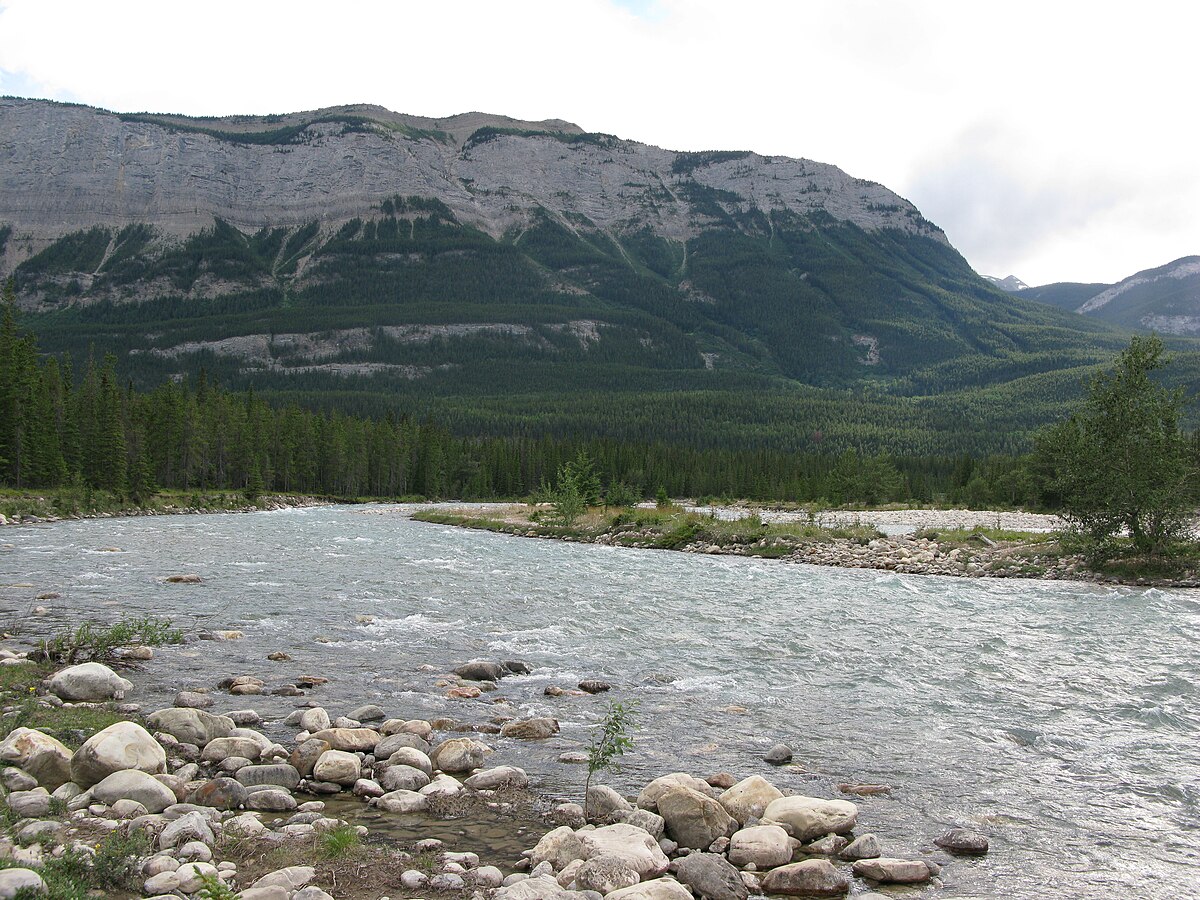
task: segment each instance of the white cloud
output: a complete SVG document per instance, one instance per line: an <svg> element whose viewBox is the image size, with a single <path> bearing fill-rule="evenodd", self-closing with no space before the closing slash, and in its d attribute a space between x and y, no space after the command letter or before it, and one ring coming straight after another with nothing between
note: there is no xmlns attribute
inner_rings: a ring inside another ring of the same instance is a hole
<svg viewBox="0 0 1200 900"><path fill-rule="evenodd" d="M947 0L570 0L460 0L456 4L340 2L149 2L141 0L0 0L0 91L54 97L117 109L212 114L279 112L352 102L374 102L402 112L440 116L477 108L524 118L567 118L584 127L680 149L736 148L829 161L856 175L880 181L917 203L980 270L1037 283L1053 280L1111 280L1186 253L1200 253L1200 175L1194 165L1193 43L1200 17L1194 5L1155 0L1138 3L954 3Z"/></svg>

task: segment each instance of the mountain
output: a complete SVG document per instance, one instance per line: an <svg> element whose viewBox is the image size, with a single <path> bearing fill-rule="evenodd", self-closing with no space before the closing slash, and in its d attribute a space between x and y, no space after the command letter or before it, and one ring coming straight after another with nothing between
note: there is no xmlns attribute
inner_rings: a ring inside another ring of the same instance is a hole
<svg viewBox="0 0 1200 900"><path fill-rule="evenodd" d="M1010 293L1015 293L1027 289L1028 285L1015 276L1011 275L1004 278L1000 278L995 276L983 275L982 277L1004 291Z"/></svg>
<svg viewBox="0 0 1200 900"><path fill-rule="evenodd" d="M1021 292L1023 298L1051 305L1063 310L1074 312L1087 300L1111 286L1103 283L1083 283L1061 282L1035 287L1028 287Z"/></svg>
<svg viewBox="0 0 1200 900"><path fill-rule="evenodd" d="M1125 339L1110 327L1005 293L978 276L932 223L896 193L827 164L742 151L677 152L591 132L561 120L526 122L478 112L434 120L358 104L287 115L214 118L115 113L79 106L5 97L0 108L0 274L12 273L27 321L50 352L117 354L124 374L144 386L205 371L225 384L349 411L433 416L462 431L582 433L727 446L887 447L898 452L1020 447L1029 428L1060 411L1077 390L1080 369L1109 358Z"/></svg>

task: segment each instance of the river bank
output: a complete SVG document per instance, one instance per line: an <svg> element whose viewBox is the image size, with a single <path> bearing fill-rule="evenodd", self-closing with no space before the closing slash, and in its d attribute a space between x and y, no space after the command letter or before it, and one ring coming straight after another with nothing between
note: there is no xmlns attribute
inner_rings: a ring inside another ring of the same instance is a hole
<svg viewBox="0 0 1200 900"><path fill-rule="evenodd" d="M298 494L265 494L250 500L241 491L219 491L171 492L157 494L143 503L119 501L107 496L89 499L81 494L47 494L35 492L6 490L0 494L0 526L45 524L63 521L173 515L191 515L213 513L246 513L325 505L348 501Z"/></svg>
<svg viewBox="0 0 1200 900"><path fill-rule="evenodd" d="M415 510L411 516L418 521L493 531L511 535L645 549L663 549L702 554L747 556L816 565L889 571L906 574L988 578L1027 578L1160 587L1200 587L1200 573L1193 566L1158 572L1139 565L1097 571L1082 556L1063 551L1052 530L1062 524L1055 516L1028 513L957 510L791 511L739 506L706 507L672 506L660 509L645 505L629 510L608 512L592 509L569 525L554 522L548 506L479 504L465 507Z"/></svg>
<svg viewBox="0 0 1200 900"><path fill-rule="evenodd" d="M984 833L961 828L895 842L870 830L871 803L887 801L891 785L842 783L835 797L813 796L774 785L770 770L790 764L793 751L782 744L745 766L753 774L665 772L626 797L596 778L583 797L546 796L520 767L502 762L504 742L543 742L560 731L554 717L522 715L504 701L504 680L532 670L524 660L474 660L446 672L419 666L451 700L493 695L492 714L485 720L403 718L400 709L365 703L336 716L317 699L327 679L310 675L269 693L310 696L277 722L252 707L268 685L254 676L232 676L213 686L179 691L171 707L150 711L123 699L155 665L156 649L145 645L104 650L105 664L93 661L65 667L9 645L0 649L2 828L0 839L0 897L24 889L53 898L80 898L97 890L110 897L240 897L244 900L373 900L430 895L467 900L688 900L809 894L836 897L888 884L941 887L943 867L965 865L989 849ZM473 841L497 825L524 848L504 859ZM556 691L601 702L613 686L594 679ZM414 837L402 843L387 839L389 818L405 824ZM453 822L456 840L427 837L439 821ZM915 843L923 848L917 856L887 855L887 846ZM562 757L563 765L586 764L587 752ZM360 808L374 816L371 827L361 824Z"/></svg>

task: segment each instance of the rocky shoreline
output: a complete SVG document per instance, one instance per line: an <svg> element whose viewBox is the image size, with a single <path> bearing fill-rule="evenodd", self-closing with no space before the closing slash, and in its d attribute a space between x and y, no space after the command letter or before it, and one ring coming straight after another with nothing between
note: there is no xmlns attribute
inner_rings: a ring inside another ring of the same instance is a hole
<svg viewBox="0 0 1200 900"><path fill-rule="evenodd" d="M66 521L172 515L188 515L222 513L247 513L329 505L330 500L309 496L271 495L261 497L256 502L233 506L191 506L166 504L160 508L132 507L111 511L65 515L50 514L46 515L28 514L0 515L0 526L44 524ZM49 504L44 498L37 498L44 505Z"/></svg>
<svg viewBox="0 0 1200 900"><path fill-rule="evenodd" d="M252 708L213 713L264 692L264 682L250 676L232 677L206 691L180 691L173 706L148 713L122 700L134 685L111 667L92 661L49 672L24 653L0 648L0 667L15 677L30 673L29 694L6 697L0 753L6 835L0 838L0 897L42 895L65 861L83 872L113 869L111 840L135 841L118 860L128 873L127 896L260 900L379 900L402 897L457 897L475 900L738 900L766 896L842 896L892 884L938 886L943 868L987 851L986 835L957 829L925 837L915 859L886 855L887 838L859 829L860 818L869 821L871 799L889 793L887 785L841 784L838 797L809 797L782 790L761 774L665 772L628 797L603 784L592 784L582 805L571 798L541 796L522 768L489 760L488 733L519 741L542 741L559 731L556 719L499 716L474 726L447 719L409 719L376 705L361 705L336 717L313 700L301 700L281 722L268 722ZM517 859L488 859L486 848L451 850L434 838L397 846L344 819L347 802L405 821L466 820L483 811L529 825L529 847ZM471 661L440 677L449 697L501 691L504 677L530 668L516 661ZM115 721L83 735L74 750L43 730L18 725L34 712L50 715L101 710ZM747 767L762 770L790 761L792 751L781 745ZM357 847L357 876L338 869L332 848ZM572 694L604 694L610 685L586 680ZM265 727L291 729L292 737L281 744L263 733ZM129 657L153 666L152 647L129 650ZM318 688L324 679L309 676L302 687ZM563 755L563 763L581 762L579 753Z"/></svg>

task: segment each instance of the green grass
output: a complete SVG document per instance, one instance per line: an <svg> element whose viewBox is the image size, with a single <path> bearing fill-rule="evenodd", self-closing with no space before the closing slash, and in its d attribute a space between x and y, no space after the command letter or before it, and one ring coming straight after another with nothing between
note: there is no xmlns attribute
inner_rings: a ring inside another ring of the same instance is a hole
<svg viewBox="0 0 1200 900"><path fill-rule="evenodd" d="M913 537L934 540L943 545L959 546L972 543L977 545L983 542L978 539L982 536L996 543L1044 543L1054 541L1054 535L1046 533L978 526L974 528L923 528L914 533Z"/></svg>
<svg viewBox="0 0 1200 900"><path fill-rule="evenodd" d="M361 848L362 844L360 836L353 825L341 825L319 835L317 839L317 849L320 855L327 859L337 859L346 857L356 854Z"/></svg>
<svg viewBox="0 0 1200 900"><path fill-rule="evenodd" d="M0 869L13 868L29 868L38 872L46 883L47 893L36 896L50 900L84 900L92 897L113 895L126 892L137 896L140 879L138 868L139 859L150 851L149 840L142 831L134 831L127 835L116 832L108 835L96 845L93 853L69 849L60 857L49 857L40 865L23 864L10 859L0 859Z"/></svg>

